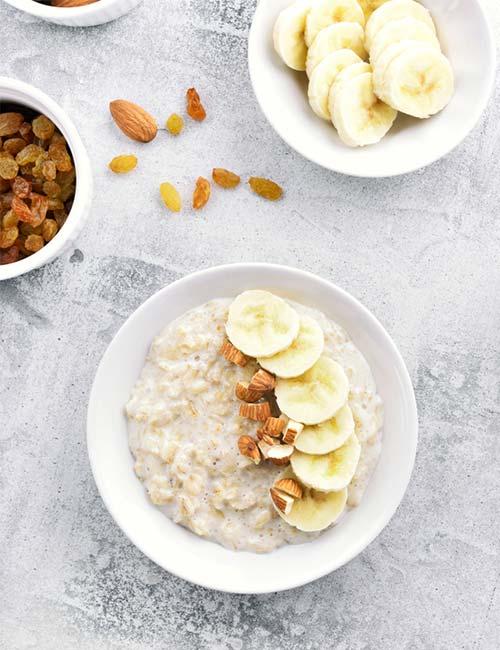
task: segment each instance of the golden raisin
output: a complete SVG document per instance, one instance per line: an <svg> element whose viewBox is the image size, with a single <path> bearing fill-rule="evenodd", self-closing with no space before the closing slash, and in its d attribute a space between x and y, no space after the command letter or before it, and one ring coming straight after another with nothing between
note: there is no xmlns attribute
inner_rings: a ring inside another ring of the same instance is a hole
<svg viewBox="0 0 500 650"><path fill-rule="evenodd" d="M53 181L47 181L43 183L43 192L50 198L56 198L60 196L61 192L61 187L57 182Z"/></svg>
<svg viewBox="0 0 500 650"><path fill-rule="evenodd" d="M21 176L16 177L12 183L12 190L13 194L23 199L28 198L31 192L32 187L30 182Z"/></svg>
<svg viewBox="0 0 500 650"><path fill-rule="evenodd" d="M196 185L193 196L193 208L197 210L203 208L207 203L210 197L211 193L211 187L209 181L203 177L199 177L196 182Z"/></svg>
<svg viewBox="0 0 500 650"><path fill-rule="evenodd" d="M180 212L182 205L180 196L176 188L172 184L165 182L160 185L160 193L163 201L166 207L173 212Z"/></svg>
<svg viewBox="0 0 500 650"><path fill-rule="evenodd" d="M34 138L34 137L31 124L27 122L23 122L20 127L19 129L19 133L22 138L28 143L32 143Z"/></svg>
<svg viewBox="0 0 500 650"><path fill-rule="evenodd" d="M5 229L11 228L18 225L19 220L18 216L14 213L12 209L3 215L2 220L2 227Z"/></svg>
<svg viewBox="0 0 500 650"><path fill-rule="evenodd" d="M44 152L42 148L37 145L33 144L29 144L16 155L16 161L20 166L24 166L35 162Z"/></svg>
<svg viewBox="0 0 500 650"><path fill-rule="evenodd" d="M283 193L282 188L274 182L268 179L257 177L251 177L248 182L251 188L255 193L264 198L273 201L280 199Z"/></svg>
<svg viewBox="0 0 500 650"><path fill-rule="evenodd" d="M58 226L56 221L52 219L45 219L42 225L42 235L45 242L49 242L57 234L58 230Z"/></svg>
<svg viewBox="0 0 500 650"><path fill-rule="evenodd" d="M230 171L223 168L214 168L212 172L212 177L215 183L221 187L226 188L233 188L239 185L241 179L238 175Z"/></svg>
<svg viewBox="0 0 500 650"><path fill-rule="evenodd" d="M120 174L127 173L133 170L137 165L138 161L136 155L121 155L112 159L108 166L114 172Z"/></svg>
<svg viewBox="0 0 500 650"><path fill-rule="evenodd" d="M31 234L25 239L24 246L27 251L34 252L38 252L44 245L44 240L42 236L35 234Z"/></svg>
<svg viewBox="0 0 500 650"><path fill-rule="evenodd" d="M66 147L63 143L56 143L49 146L48 154L51 160L53 160L56 165L58 171L70 171L73 167L71 159Z"/></svg>
<svg viewBox="0 0 500 650"><path fill-rule="evenodd" d="M173 112L169 117L166 123L166 127L171 134L175 136L179 135L183 129L184 125L184 119L179 115Z"/></svg>
<svg viewBox="0 0 500 650"><path fill-rule="evenodd" d="M33 120L32 125L33 132L35 136L42 140L47 140L51 139L55 132L55 127L52 121L44 115L41 115Z"/></svg>
<svg viewBox="0 0 500 650"><path fill-rule="evenodd" d="M44 160L41 165L41 171L43 176L45 180L50 181L54 181L56 177L57 171L55 163L51 160Z"/></svg>
<svg viewBox="0 0 500 650"><path fill-rule="evenodd" d="M13 156L15 156L26 146L26 142L23 138L16 137L10 138L5 141L3 145L3 150Z"/></svg>
<svg viewBox="0 0 500 650"><path fill-rule="evenodd" d="M0 157L0 177L6 180L10 180L15 178L19 170L19 167L14 158L10 154L1 152Z"/></svg>
<svg viewBox="0 0 500 650"><path fill-rule="evenodd" d="M18 227L14 226L0 231L0 248L4 249L9 248L13 245L19 236Z"/></svg>
<svg viewBox="0 0 500 650"><path fill-rule="evenodd" d="M24 122L24 118L21 114L13 112L7 112L3 113L0 113L0 137L12 135L18 132L23 122Z"/></svg>
<svg viewBox="0 0 500 650"><path fill-rule="evenodd" d="M194 120L199 121L203 121L206 117L206 112L201 102L200 97L198 93L195 88L190 88L187 92L187 112L190 117Z"/></svg>

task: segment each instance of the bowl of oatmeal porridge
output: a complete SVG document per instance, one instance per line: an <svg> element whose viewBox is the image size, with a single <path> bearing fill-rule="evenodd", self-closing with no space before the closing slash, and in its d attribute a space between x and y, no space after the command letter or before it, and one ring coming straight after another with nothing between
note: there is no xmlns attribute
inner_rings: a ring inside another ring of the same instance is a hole
<svg viewBox="0 0 500 650"><path fill-rule="evenodd" d="M105 353L94 382L88 412L88 451L97 486L113 518L136 546L160 566L185 579L209 588L238 593L263 593L291 588L312 581L338 568L360 553L386 526L403 497L412 470L417 442L417 416L413 391L406 368L393 342L377 320L353 298L331 283L299 270L266 264L239 264L200 271L168 286L149 299L122 327ZM263 296L268 301L266 314L252 312ZM259 336L253 338L247 315L251 323L260 323Z"/></svg>

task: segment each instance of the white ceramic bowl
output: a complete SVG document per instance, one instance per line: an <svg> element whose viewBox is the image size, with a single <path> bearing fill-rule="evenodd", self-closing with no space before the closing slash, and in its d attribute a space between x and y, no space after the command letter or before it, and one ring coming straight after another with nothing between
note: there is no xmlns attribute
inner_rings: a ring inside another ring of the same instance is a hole
<svg viewBox="0 0 500 650"><path fill-rule="evenodd" d="M192 582L209 588L236 593L264 593L288 589L310 582L340 567L358 554L381 532L395 512L405 492L413 467L417 442L417 413L412 385L403 361L394 344L379 322L358 302L343 290L316 276L291 268L266 264L237 264L212 268L192 274L164 288L144 303L123 325L108 348L99 366L91 393L88 414L88 450L93 473L102 498L116 522L135 545L152 560L172 573ZM132 457L128 447L126 422L124 407L139 376L152 340L168 323L190 309L216 297L232 297L249 288L264 288L307 305L318 308L345 327L370 364L385 406L384 441L380 460L359 507L351 511L335 526L311 543L284 547L269 554L262 555L231 551L199 537L171 521L149 502L144 487L134 474Z"/></svg>
<svg viewBox="0 0 500 650"><path fill-rule="evenodd" d="M291 4L292 0L261 0L257 8L250 33L248 54L251 79L258 102L271 125L288 144L303 156L324 167L348 175L364 177L382 177L399 175L421 168L444 156L460 143L475 126L486 106L492 91L496 64L494 41L486 18L478 0L422 0L422 4L430 10L436 22L443 50L450 59L455 72L456 92L450 104L441 113L424 121L400 115L391 131L380 143L368 147L352 149L343 144L331 124L317 117L309 106L307 98L307 79L305 73L294 72L285 66L274 51L272 37L274 23L281 10Z"/></svg>
<svg viewBox="0 0 500 650"><path fill-rule="evenodd" d="M57 24L75 27L82 27L98 25L117 19L130 11L138 5L142 0L100 0L98 2L78 7L68 8L54 7L37 2L33 0L4 0L9 4L18 9L45 20Z"/></svg>
<svg viewBox="0 0 500 650"><path fill-rule="evenodd" d="M70 119L57 103L41 91L28 84L12 79L0 77L0 111L2 102L10 102L25 106L49 117L65 137L73 157L76 174L76 191L72 208L65 223L57 235L39 251L28 257L12 264L0 265L0 281L24 274L49 262L69 248L74 242L80 233L89 215L92 198L93 184L91 166L85 147L75 127Z"/></svg>

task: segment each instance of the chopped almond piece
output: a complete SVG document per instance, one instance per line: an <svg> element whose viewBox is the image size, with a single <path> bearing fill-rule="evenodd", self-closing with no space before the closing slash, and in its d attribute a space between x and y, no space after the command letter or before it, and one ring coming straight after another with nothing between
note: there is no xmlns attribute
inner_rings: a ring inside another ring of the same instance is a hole
<svg viewBox="0 0 500 650"><path fill-rule="evenodd" d="M276 380L275 376L262 369L259 369L252 378L248 387L252 390L258 390L264 392L270 392L275 388L276 384Z"/></svg>
<svg viewBox="0 0 500 650"><path fill-rule="evenodd" d="M280 436L282 432L285 427L285 421L281 418L271 417L266 420L263 428L266 433L271 436L276 438Z"/></svg>
<svg viewBox="0 0 500 650"><path fill-rule="evenodd" d="M241 417L245 417L257 421L265 422L271 415L270 406L268 402L261 402L263 403L253 404L242 403L240 406L239 414Z"/></svg>
<svg viewBox="0 0 500 650"><path fill-rule="evenodd" d="M294 499L290 496L273 487L270 490L270 495L273 502L276 508L281 512L286 515L290 514L291 511L294 504Z"/></svg>
<svg viewBox="0 0 500 650"><path fill-rule="evenodd" d="M259 464L261 460L260 452L256 442L249 436L241 436L238 441L238 447L241 454L251 459L255 464Z"/></svg>
<svg viewBox="0 0 500 650"><path fill-rule="evenodd" d="M239 366L244 367L248 362L249 358L237 349L230 341L226 340L224 342L219 350L220 354L227 360Z"/></svg>
<svg viewBox="0 0 500 650"><path fill-rule="evenodd" d="M283 437L283 442L289 445L294 445L297 437L302 431L304 429L304 425L300 423L291 420L287 423Z"/></svg>
<svg viewBox="0 0 500 650"><path fill-rule="evenodd" d="M277 480L273 487L287 494L296 499L301 499L303 495L303 490L301 485L294 479L288 478Z"/></svg>
<svg viewBox="0 0 500 650"><path fill-rule="evenodd" d="M249 390L248 383L242 382L238 382L235 389L235 393L236 397L242 401L249 403L254 403L258 401L263 397L263 393L259 391Z"/></svg>
<svg viewBox="0 0 500 650"><path fill-rule="evenodd" d="M287 465L289 462L294 450L294 447L290 445L275 445L270 449L268 453L267 458L271 461L276 465L280 466Z"/></svg>

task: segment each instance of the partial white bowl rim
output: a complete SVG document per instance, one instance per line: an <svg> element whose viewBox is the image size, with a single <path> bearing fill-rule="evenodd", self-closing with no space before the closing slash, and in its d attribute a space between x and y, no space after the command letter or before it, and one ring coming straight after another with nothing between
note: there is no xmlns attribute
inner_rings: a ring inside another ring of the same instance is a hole
<svg viewBox="0 0 500 650"><path fill-rule="evenodd" d="M91 4L78 7L55 7L36 2L35 0L5 0L5 2L18 9L39 17L50 20L56 18L61 18L61 11L66 16L75 18L88 16L101 11L105 8L110 8L118 5L124 0L100 0Z"/></svg>
<svg viewBox="0 0 500 650"><path fill-rule="evenodd" d="M10 78L0 77L0 101L9 101L33 108L30 104L30 100L44 109L66 138L74 160L76 175L76 190L73 204L66 222L54 239L44 246L41 250L26 258L12 264L0 265L0 280L9 279L29 272L49 262L65 250L67 244L79 234L89 216L88 207L92 199L93 182L90 161L84 145L76 128L71 120L61 107L52 99L40 90L29 84ZM4 92L12 94L13 98L3 96Z"/></svg>
<svg viewBox="0 0 500 650"><path fill-rule="evenodd" d="M475 3L480 12L487 37L488 56L491 63L488 74L487 83L488 90L470 113L465 115L466 125L463 137L456 140L454 144L443 150L436 151L424 164L413 164L408 161L402 163L401 169L381 173L375 170L371 171L358 172L350 166L349 171L344 170L341 165L335 164L334 160L329 164L309 150L292 139L286 129L282 128L278 115L271 111L258 90L259 85L257 76L258 72L255 53L258 47L258 39L262 36L255 27L258 18L263 11L267 0L258 0L249 35L248 48L248 64L251 81L255 96L262 111L268 121L279 136L294 150L305 158L329 170L349 176L363 178L386 178L408 174L428 166L447 155L457 147L477 125L491 97L493 91L496 73L496 51L494 35L490 24L480 0L466 0Z"/></svg>
<svg viewBox="0 0 500 650"><path fill-rule="evenodd" d="M283 265L259 263L239 263L208 268L188 275L166 286L147 299L127 320L118 331L103 356L96 373L90 396L87 416L87 443L90 462L95 481L102 498L113 519L135 546L154 562L176 576L207 588L234 593L267 593L291 589L316 580L343 566L366 548L382 531L394 515L405 494L414 467L418 436L418 419L416 402L411 380L403 360L395 344L376 317L356 299L338 286L311 273ZM217 584L198 575L194 575L189 567L176 565L174 561L167 563L155 554L144 548L137 530L124 513L124 509L109 498L105 488L105 460L100 458L96 448L99 434L97 430L97 405L101 397L100 389L106 384L105 375L106 359L112 349L133 323L136 317L147 311L150 305L166 293L189 285L192 281L222 273L228 274L239 271L285 272L292 278L313 281L323 290L334 291L370 321L371 325L384 340L395 360L395 369L402 388L409 428L406 432L408 445L401 477L382 516L373 524L372 533L353 545L341 559L333 558L324 568L301 579L294 578L291 572L265 588L229 588L222 574L218 579Z"/></svg>

